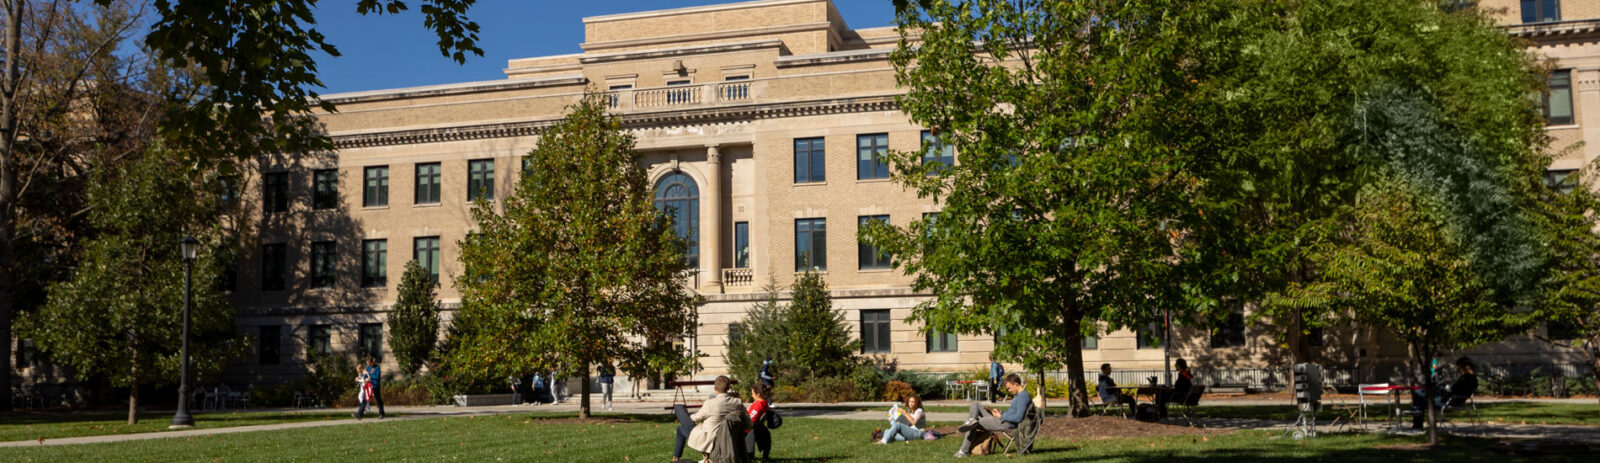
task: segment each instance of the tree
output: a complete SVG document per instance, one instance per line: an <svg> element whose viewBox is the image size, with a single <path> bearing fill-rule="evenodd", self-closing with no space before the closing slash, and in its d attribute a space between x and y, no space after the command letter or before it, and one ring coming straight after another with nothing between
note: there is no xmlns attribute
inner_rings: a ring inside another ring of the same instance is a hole
<svg viewBox="0 0 1600 463"><path fill-rule="evenodd" d="M1001 333L997 354L1038 370L1067 366L1073 415L1089 414L1081 348L1082 336L1096 332L1101 321L1127 325L1151 318L1164 275L1172 268L1174 229L1167 225L1189 184L1185 134L1167 132L1188 113L1186 95L1195 90L1190 32L1217 21L1226 13L1209 2L928 0L901 3L896 18L903 40L891 56L899 84L908 90L898 101L911 120L933 131L942 146L954 146L960 159L954 166L924 162L921 151L889 155L895 180L940 203L940 213L904 228L870 227L861 237L896 257L896 265L914 276L913 288L934 295L914 309L910 319L925 322L925 330L975 334Z"/></svg>
<svg viewBox="0 0 1600 463"><path fill-rule="evenodd" d="M762 362L770 358L778 371L778 376L791 384L797 384L800 378L850 377L863 365L855 354L860 351L861 341L852 335L843 313L834 309L824 279L814 272L806 272L798 277L791 291L792 301L786 305L777 300L779 288L770 284L765 288L769 298L755 304L740 326L738 339L731 339L725 355L733 376L744 384L754 384Z"/></svg>
<svg viewBox="0 0 1600 463"><path fill-rule="evenodd" d="M144 40L147 48L167 68L193 70L190 80L163 88L164 117L159 118L158 132L170 148L186 154L195 171L206 171L207 162L219 161L222 175L234 174L235 162L277 152L305 152L329 149L333 146L309 116L314 110L333 111L335 106L320 99L312 87L321 87L312 53L318 50L336 58L340 53L314 29L313 0L251 0L220 2L205 0L157 0L152 2L157 16ZM54 19L56 15L32 15L27 0L6 0L0 3L4 20L4 72L0 79L0 338L9 341L0 344L0 390L10 390L12 318L15 311L17 210L26 192L26 178L17 148L20 114L38 109L21 106L34 70L21 67L27 58L24 43L25 19ZM437 34L440 52L462 63L468 54L483 55L476 45L478 25L465 16L474 0L420 0L425 27ZM409 9L405 1L395 0L361 0L354 5L361 14L395 14ZM76 14L59 0L49 3L52 13ZM0 410L10 410L10 395L0 395ZM93 0L101 8L120 3L116 0ZM89 49L106 49L110 44Z"/></svg>
<svg viewBox="0 0 1600 463"><path fill-rule="evenodd" d="M1542 209L1545 238L1550 253L1539 303L1539 317L1549 327L1542 339L1557 346L1581 350L1587 358L1596 385L1600 387L1600 235L1595 231L1600 229L1600 194L1596 193L1592 175L1586 180L1575 174L1544 191Z"/></svg>
<svg viewBox="0 0 1600 463"><path fill-rule="evenodd" d="M624 371L648 370L651 354L692 333L698 296L689 293L683 279L692 270L684 256L688 244L673 232L665 215L655 208L632 136L621 130L619 119L605 114L605 99L591 93L570 108L569 115L540 134L539 145L526 156L528 164L514 191L498 209L481 200L472 211L479 232L461 243L465 274L456 280L463 293L463 316L476 318L474 325L488 328L462 335L449 360L454 370L488 379L555 369L583 374L580 418L589 417L589 370L599 364L621 365Z"/></svg>
<svg viewBox="0 0 1600 463"><path fill-rule="evenodd" d="M742 384L753 384L759 380L758 372L763 362L771 358L779 369L791 363L787 357L789 333L786 314L788 305L781 303L778 298L779 288L770 280L763 290L767 296L754 304L741 321L730 327L728 345L723 355L731 376Z"/></svg>
<svg viewBox="0 0 1600 463"><path fill-rule="evenodd" d="M1519 184L1535 166L1543 135L1537 110L1526 96L1538 88L1533 57L1480 9L1440 9L1436 1L1323 0L1300 2L1239 2L1210 38L1196 40L1210 47L1198 99L1207 117L1174 121L1191 127L1177 130L1207 134L1204 144L1192 147L1209 153L1206 161L1193 165L1198 182L1187 214L1180 219L1197 252L1185 261L1192 283L1212 298L1227 297L1260 304L1255 321L1278 327L1296 363L1322 360L1306 336L1309 331L1350 317L1313 289L1321 277L1307 245L1339 225L1340 213L1373 179L1373 172L1386 169L1441 200L1450 221L1482 230L1464 243L1472 261L1506 297L1527 290L1521 287L1534 280L1538 244L1522 236L1516 215L1497 214L1505 209L1519 210L1526 185ZM1375 111L1394 103L1410 112L1392 118L1395 128L1418 122L1431 123L1430 134L1409 129L1417 138L1394 137L1391 146L1372 148L1384 128L1373 125ZM1485 180L1498 191L1472 191L1475 180ZM1426 98L1396 97L1412 89ZM1460 140L1476 141L1470 150L1460 150Z"/></svg>
<svg viewBox="0 0 1600 463"><path fill-rule="evenodd" d="M413 376L436 352L440 322L435 293L436 284L430 274L415 259L407 263L399 288L397 300L388 320L390 332L390 347L403 371L409 376Z"/></svg>
<svg viewBox="0 0 1600 463"><path fill-rule="evenodd" d="M215 195L194 195L193 191L216 191L193 182L182 157L158 150L118 170L100 169L90 187L91 221L102 232L86 244L82 263L71 280L51 285L48 304L22 319L21 330L55 361L71 366L80 379L105 374L114 386L129 388L128 424L136 423L140 387L177 382L185 282L178 242L188 234L205 243L193 264L194 281L191 317L191 341L193 372L216 372L239 355L246 344L233 332L233 308L218 286L225 253L217 251L230 245L225 228L219 224L218 211L222 206Z"/></svg>

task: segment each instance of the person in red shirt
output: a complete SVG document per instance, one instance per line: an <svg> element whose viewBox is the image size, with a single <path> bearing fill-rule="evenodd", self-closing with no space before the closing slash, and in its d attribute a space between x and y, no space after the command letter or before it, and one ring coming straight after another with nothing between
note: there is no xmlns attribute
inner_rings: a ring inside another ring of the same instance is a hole
<svg viewBox="0 0 1600 463"><path fill-rule="evenodd" d="M747 413L752 423L747 432L745 445L753 460L757 449L761 451L763 460L770 459L771 439L770 431L766 426L766 421L771 408L768 398L770 390L766 384L758 382L752 387L751 392L753 400L747 409Z"/></svg>

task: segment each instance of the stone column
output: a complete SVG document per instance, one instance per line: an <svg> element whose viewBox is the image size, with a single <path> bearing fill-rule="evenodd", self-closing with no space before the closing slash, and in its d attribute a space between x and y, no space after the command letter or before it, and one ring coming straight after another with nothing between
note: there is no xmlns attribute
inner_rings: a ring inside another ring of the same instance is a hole
<svg viewBox="0 0 1600 463"><path fill-rule="evenodd" d="M723 196L722 173L722 163L718 145L707 146L706 184L701 196L700 245L700 264L702 276L701 292L722 293L722 258L725 247L722 238Z"/></svg>

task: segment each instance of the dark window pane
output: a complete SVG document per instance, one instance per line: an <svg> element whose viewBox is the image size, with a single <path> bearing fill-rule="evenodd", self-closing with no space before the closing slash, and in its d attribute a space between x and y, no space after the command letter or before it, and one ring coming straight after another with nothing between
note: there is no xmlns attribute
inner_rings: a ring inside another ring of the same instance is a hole
<svg viewBox="0 0 1600 463"><path fill-rule="evenodd" d="M388 205L389 172L387 166L374 166L364 168L363 207L379 207Z"/></svg>
<svg viewBox="0 0 1600 463"><path fill-rule="evenodd" d="M468 198L472 200L482 199L487 200L494 200L494 160L475 160L469 162Z"/></svg>
<svg viewBox="0 0 1600 463"><path fill-rule="evenodd" d="M794 139L794 175L796 183L813 183L825 181L825 159L824 138L808 138Z"/></svg>
<svg viewBox="0 0 1600 463"><path fill-rule="evenodd" d="M363 359L372 358L382 362L382 357L383 333L382 324L373 323L359 325L358 340L359 356Z"/></svg>
<svg viewBox="0 0 1600 463"><path fill-rule="evenodd" d="M1098 337L1093 335L1084 335L1081 341L1081 345L1082 349L1089 350L1094 350L1098 349Z"/></svg>
<svg viewBox="0 0 1600 463"><path fill-rule="evenodd" d="M928 175L937 175L948 171L954 164L954 147L945 145L930 131L922 131L923 164L938 164L929 171Z"/></svg>
<svg viewBox="0 0 1600 463"><path fill-rule="evenodd" d="M873 134L871 135L859 135L857 140L858 150L857 160L858 166L858 179L880 179L889 177L889 170L886 162L883 157L888 148L888 134Z"/></svg>
<svg viewBox="0 0 1600 463"><path fill-rule="evenodd" d="M699 206L697 185L692 178L682 172L674 172L662 178L656 185L654 195L654 204L660 212L668 217L674 230L678 236L688 242L685 259L692 268L699 265L698 256Z"/></svg>
<svg viewBox="0 0 1600 463"><path fill-rule="evenodd" d="M284 212L288 210L288 172L276 172L264 174L263 183L263 202L264 212L269 213Z"/></svg>
<svg viewBox="0 0 1600 463"><path fill-rule="evenodd" d="M1578 170L1572 169L1565 169L1561 170L1550 170L1545 172L1544 177L1545 184L1550 188L1554 189L1563 194L1571 193L1577 185L1578 176L1576 174Z"/></svg>
<svg viewBox="0 0 1600 463"><path fill-rule="evenodd" d="M1561 20L1559 0L1521 0L1521 15L1523 23L1549 22Z"/></svg>
<svg viewBox="0 0 1600 463"><path fill-rule="evenodd" d="M862 343L861 349L863 353L889 353L892 349L890 334L890 311L883 309L877 310L861 310L860 315L861 330L860 335Z"/></svg>
<svg viewBox="0 0 1600 463"><path fill-rule="evenodd" d="M314 171L313 176L314 180L313 191L313 209L331 209L337 207L337 190L338 178L336 170L328 169Z"/></svg>
<svg viewBox="0 0 1600 463"><path fill-rule="evenodd" d="M1554 71L1548 80L1549 93L1543 96L1543 108L1548 125L1569 125L1574 124L1571 76L1571 69Z"/></svg>
<svg viewBox="0 0 1600 463"><path fill-rule="evenodd" d="M320 355L331 355L332 351L331 344L331 326L327 325L315 325L308 328L307 341L307 359Z"/></svg>
<svg viewBox="0 0 1600 463"><path fill-rule="evenodd" d="M1244 313L1242 307L1235 307L1218 326L1213 328L1210 343L1210 347L1215 348L1240 347L1245 345L1245 332Z"/></svg>
<svg viewBox="0 0 1600 463"><path fill-rule="evenodd" d="M260 326L259 331L258 343L259 365L278 365L280 362L281 340L281 332L279 326Z"/></svg>
<svg viewBox="0 0 1600 463"><path fill-rule="evenodd" d="M1160 348L1161 346L1163 335L1161 327L1158 323L1151 323L1135 331L1136 333L1136 343L1138 349Z"/></svg>
<svg viewBox="0 0 1600 463"><path fill-rule="evenodd" d="M734 226L734 268L749 268L749 224L746 222L737 222Z"/></svg>
<svg viewBox="0 0 1600 463"><path fill-rule="evenodd" d="M416 166L415 204L435 204L441 202L441 165L437 163L423 163Z"/></svg>
<svg viewBox="0 0 1600 463"><path fill-rule="evenodd" d="M825 219L796 219L796 271L801 272L809 270L820 271L826 271L826 248Z"/></svg>
<svg viewBox="0 0 1600 463"><path fill-rule="evenodd" d="M287 285L286 244L279 243L263 245L262 260L262 291L283 291Z"/></svg>
<svg viewBox="0 0 1600 463"><path fill-rule="evenodd" d="M881 251L875 246L861 241L858 245L858 259L859 269L884 269L891 268L890 255ZM876 215L874 216L862 216L858 218L858 224L863 229L873 222L888 223L889 215Z"/></svg>
<svg viewBox="0 0 1600 463"><path fill-rule="evenodd" d="M311 249L311 287L316 288L323 288L333 286L335 275L335 242L313 242Z"/></svg>
<svg viewBox="0 0 1600 463"><path fill-rule="evenodd" d="M957 336L952 333L948 333L937 330L930 330L926 337L926 348L927 352L956 352L959 350Z"/></svg>
<svg viewBox="0 0 1600 463"><path fill-rule="evenodd" d="M428 271L433 283L437 285L439 280L440 242L439 237L420 237L415 239L414 244L414 258L424 269Z"/></svg>
<svg viewBox="0 0 1600 463"><path fill-rule="evenodd" d="M367 240L363 242L362 267L362 287L381 287L386 286L387 246L386 240Z"/></svg>

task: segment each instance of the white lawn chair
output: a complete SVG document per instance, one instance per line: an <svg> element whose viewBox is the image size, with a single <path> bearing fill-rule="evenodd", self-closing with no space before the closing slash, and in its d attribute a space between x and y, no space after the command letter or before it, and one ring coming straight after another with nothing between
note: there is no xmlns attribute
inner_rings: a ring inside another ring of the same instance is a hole
<svg viewBox="0 0 1600 463"><path fill-rule="evenodd" d="M1359 384L1357 390L1358 406L1359 410L1357 415L1361 425L1365 429L1368 417L1366 410L1368 403L1364 398L1370 395L1382 396L1391 394L1390 384L1386 383L1374 383L1372 384ZM1387 416L1393 416L1392 412Z"/></svg>

